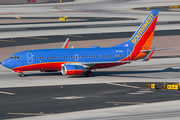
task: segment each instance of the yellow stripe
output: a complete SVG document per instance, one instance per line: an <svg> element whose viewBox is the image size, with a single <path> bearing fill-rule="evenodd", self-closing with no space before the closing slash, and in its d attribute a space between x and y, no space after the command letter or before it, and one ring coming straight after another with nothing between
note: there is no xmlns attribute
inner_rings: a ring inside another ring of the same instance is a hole
<svg viewBox="0 0 180 120"><path fill-rule="evenodd" d="M177 8L179 8L179 5L175 5L177 6L169 6L170 9Z"/></svg>
<svg viewBox="0 0 180 120"><path fill-rule="evenodd" d="M33 37L22 37L24 38L37 39L47 39L49 38L45 38Z"/></svg>
<svg viewBox="0 0 180 120"><path fill-rule="evenodd" d="M0 41L7 42L15 42L17 41L11 40L0 40Z"/></svg>
<svg viewBox="0 0 180 120"><path fill-rule="evenodd" d="M14 18L21 19L20 17L16 17Z"/></svg>

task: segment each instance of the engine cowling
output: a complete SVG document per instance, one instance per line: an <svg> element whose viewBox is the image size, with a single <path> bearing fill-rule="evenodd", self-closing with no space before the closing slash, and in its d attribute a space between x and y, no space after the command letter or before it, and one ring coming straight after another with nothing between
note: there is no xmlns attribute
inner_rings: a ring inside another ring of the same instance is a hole
<svg viewBox="0 0 180 120"><path fill-rule="evenodd" d="M63 75L82 75L84 71L84 70L83 66L79 65L62 65L61 72Z"/></svg>

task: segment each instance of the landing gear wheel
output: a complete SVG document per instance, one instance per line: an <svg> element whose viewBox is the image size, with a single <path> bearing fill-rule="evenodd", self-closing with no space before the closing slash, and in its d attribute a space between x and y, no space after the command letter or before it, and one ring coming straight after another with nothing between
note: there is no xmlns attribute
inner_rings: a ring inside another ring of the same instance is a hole
<svg viewBox="0 0 180 120"><path fill-rule="evenodd" d="M87 71L86 73L85 71L85 76L87 77L91 77L92 76L92 72L91 71Z"/></svg>
<svg viewBox="0 0 180 120"><path fill-rule="evenodd" d="M20 77L24 77L24 73L20 73L19 75Z"/></svg>

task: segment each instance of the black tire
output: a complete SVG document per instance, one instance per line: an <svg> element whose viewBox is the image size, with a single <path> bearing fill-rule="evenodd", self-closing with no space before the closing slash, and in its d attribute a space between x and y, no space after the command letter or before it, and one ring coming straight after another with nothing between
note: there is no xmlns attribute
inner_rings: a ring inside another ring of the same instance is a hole
<svg viewBox="0 0 180 120"><path fill-rule="evenodd" d="M24 73L20 73L19 75L20 77L24 77Z"/></svg>
<svg viewBox="0 0 180 120"><path fill-rule="evenodd" d="M85 71L85 76L87 77L91 77L92 76L92 72L91 71L87 71L86 73Z"/></svg>

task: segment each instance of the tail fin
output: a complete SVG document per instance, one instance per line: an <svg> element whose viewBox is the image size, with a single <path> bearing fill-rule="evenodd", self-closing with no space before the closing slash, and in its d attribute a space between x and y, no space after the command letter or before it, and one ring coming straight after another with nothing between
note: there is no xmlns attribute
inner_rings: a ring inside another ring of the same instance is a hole
<svg viewBox="0 0 180 120"><path fill-rule="evenodd" d="M112 47L124 47L122 46L128 47L126 46L130 47L134 47L134 49L137 48L143 50L150 50L152 39L153 37L156 24L159 11L160 10L152 10L144 21L133 35L127 42L114 46Z"/></svg>

